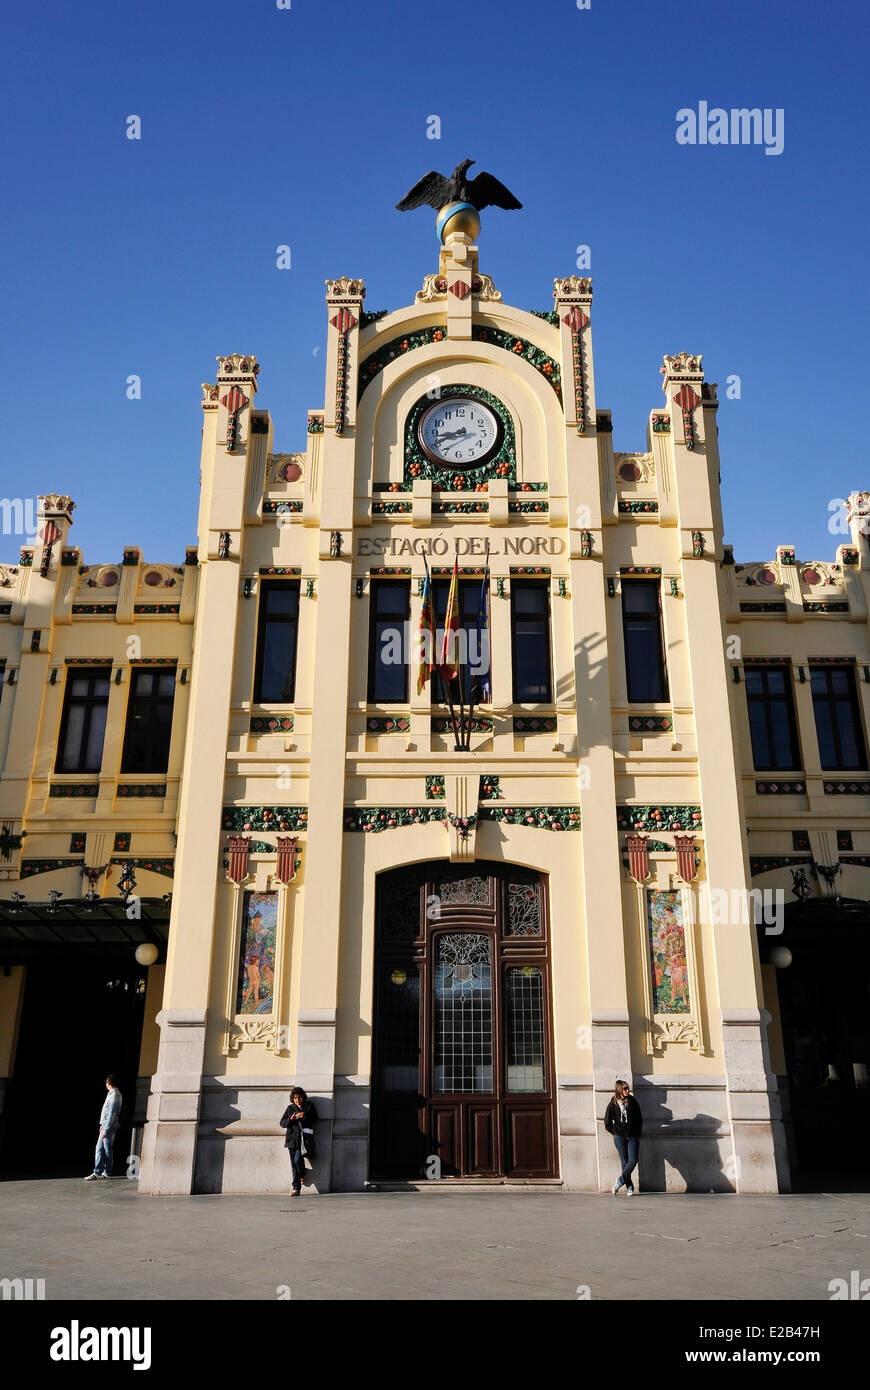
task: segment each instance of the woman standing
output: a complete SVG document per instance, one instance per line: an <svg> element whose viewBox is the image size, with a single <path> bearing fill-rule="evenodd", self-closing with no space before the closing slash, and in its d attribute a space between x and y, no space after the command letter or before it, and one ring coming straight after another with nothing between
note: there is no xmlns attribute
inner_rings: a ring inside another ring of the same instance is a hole
<svg viewBox="0 0 870 1390"><path fill-rule="evenodd" d="M290 1102L279 1122L281 1127L286 1130L285 1145L289 1151L292 1173L292 1196L299 1198L305 1173L305 1155L314 1156L314 1147L313 1128L318 1118L316 1108L303 1089L297 1086L291 1093Z"/></svg>
<svg viewBox="0 0 870 1390"><path fill-rule="evenodd" d="M617 1079L614 1090L614 1094L607 1107L604 1120L605 1128L612 1136L621 1161L621 1172L611 1190L615 1196L623 1185L629 1197L635 1196L632 1175L638 1160L639 1142L643 1125L642 1113L628 1083Z"/></svg>

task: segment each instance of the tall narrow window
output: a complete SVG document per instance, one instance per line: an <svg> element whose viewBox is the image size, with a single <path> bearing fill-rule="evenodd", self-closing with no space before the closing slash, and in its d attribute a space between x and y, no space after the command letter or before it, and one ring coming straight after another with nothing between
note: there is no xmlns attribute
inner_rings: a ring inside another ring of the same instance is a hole
<svg viewBox="0 0 870 1390"><path fill-rule="evenodd" d="M856 692L853 667L846 665L809 667L821 766L827 770L854 770L867 768L866 753Z"/></svg>
<svg viewBox="0 0 870 1390"><path fill-rule="evenodd" d="M405 703L408 699L408 665L407 660L410 613L410 586L408 582L375 580L371 585L368 676L368 701L372 703Z"/></svg>
<svg viewBox="0 0 870 1390"><path fill-rule="evenodd" d="M101 766L110 684L110 668L91 668L80 670L72 666L68 672L56 767L56 772L99 772Z"/></svg>
<svg viewBox="0 0 870 1390"><path fill-rule="evenodd" d="M659 585L655 581L623 579L621 586L628 701L633 702L651 703L667 701L668 693L662 626Z"/></svg>
<svg viewBox="0 0 870 1390"><path fill-rule="evenodd" d="M156 669L138 669L133 671L121 767L121 773L161 773L167 770L168 764L175 686L175 672Z"/></svg>
<svg viewBox="0 0 870 1390"><path fill-rule="evenodd" d="M489 632L479 633L479 616L483 581L479 578L459 581L459 634L456 645L456 654L459 660L464 698L468 699L472 694L477 703L487 703L487 698L481 699L489 685L490 673ZM440 659L444 624L450 584L449 578L433 580L433 608L438 639L436 646L436 661ZM439 671L435 678L433 699L443 702L447 702L447 690Z"/></svg>
<svg viewBox="0 0 870 1390"><path fill-rule="evenodd" d="M526 965L507 968L505 975L506 997L505 1038L506 1044L506 1071L507 1091L513 1093L545 1091L545 1073L543 993L543 975L540 967Z"/></svg>
<svg viewBox="0 0 870 1390"><path fill-rule="evenodd" d="M295 689L300 586L298 581L264 582L261 588L254 699L255 703L292 703L295 698Z"/></svg>
<svg viewBox="0 0 870 1390"><path fill-rule="evenodd" d="M747 667L745 671L745 687L755 769L760 771L793 770L800 768L800 760L789 666L766 666L762 667Z"/></svg>
<svg viewBox="0 0 870 1390"><path fill-rule="evenodd" d="M514 703L550 703L552 699L550 644L550 624L549 583L511 579L511 611Z"/></svg>

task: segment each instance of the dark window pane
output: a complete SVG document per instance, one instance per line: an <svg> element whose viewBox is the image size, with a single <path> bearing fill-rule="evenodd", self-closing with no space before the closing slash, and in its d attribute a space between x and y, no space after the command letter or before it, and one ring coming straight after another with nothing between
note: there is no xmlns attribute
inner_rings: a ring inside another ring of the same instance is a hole
<svg viewBox="0 0 870 1390"><path fill-rule="evenodd" d="M281 582L264 585L261 596L254 697L255 703L292 703L295 698L295 686L298 632L299 581Z"/></svg>
<svg viewBox="0 0 870 1390"><path fill-rule="evenodd" d="M526 582L514 578L511 583L512 652L513 662L513 698L515 703L550 703L552 698L550 648L549 586L535 581Z"/></svg>
<svg viewBox="0 0 870 1390"><path fill-rule="evenodd" d="M772 765L771 752L765 708L761 702L750 702L749 707L749 717L755 769L769 769Z"/></svg>
<svg viewBox="0 0 870 1390"><path fill-rule="evenodd" d="M866 768L866 753L853 669L850 665L833 668L823 667L811 668L811 683L821 765L824 770L857 770Z"/></svg>
<svg viewBox="0 0 870 1390"><path fill-rule="evenodd" d="M121 767L122 773L163 773L168 767L174 697L174 673L158 673L147 671L139 671L134 674L128 711Z"/></svg>
<svg viewBox="0 0 870 1390"><path fill-rule="evenodd" d="M659 600L659 584L651 581L622 580L623 625L628 697L630 702L652 703L665 701L668 696Z"/></svg>
<svg viewBox="0 0 870 1390"><path fill-rule="evenodd" d="M69 708L66 723L66 728L58 770L69 771L77 770L85 721L85 705L76 705Z"/></svg>
<svg viewBox="0 0 870 1390"><path fill-rule="evenodd" d="M800 765L792 692L791 667L765 667L745 670L747 704L755 770L796 770Z"/></svg>
<svg viewBox="0 0 870 1390"><path fill-rule="evenodd" d="M408 649L410 598L410 584L406 582L374 581L371 591L369 638L369 669L368 700L373 703L405 703L408 699Z"/></svg>
<svg viewBox="0 0 870 1390"><path fill-rule="evenodd" d="M65 695L56 767L58 772L99 772L101 766L109 688L109 672L101 669L87 674L69 674Z"/></svg>

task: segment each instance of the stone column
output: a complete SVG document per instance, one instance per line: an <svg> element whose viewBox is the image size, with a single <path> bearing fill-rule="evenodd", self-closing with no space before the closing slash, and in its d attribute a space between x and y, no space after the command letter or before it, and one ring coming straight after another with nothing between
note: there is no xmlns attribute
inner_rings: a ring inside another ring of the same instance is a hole
<svg viewBox="0 0 870 1390"><path fill-rule="evenodd" d="M689 674L697 740L698 770L709 891L744 892L750 887L745 831L746 820L738 774L737 741L733 726L728 687L729 671L725 651L725 586L721 576L722 522L718 488L719 462L711 386L704 387L700 358L685 353L665 358L662 370L671 424L672 455L681 543ZM763 997L754 923L726 922L712 925L728 1110L733 1140L735 1184L739 1192L777 1192L778 1182L774 1127L781 1134L776 1078L770 1073L762 1015Z"/></svg>
<svg viewBox="0 0 870 1390"><path fill-rule="evenodd" d="M219 360L218 386L204 388L204 410L217 410L217 433L204 429L199 548L200 582L191 674L189 719L178 820L178 839L163 1009L158 1016L161 1040L143 1140L140 1192L184 1194L194 1190L197 1139L215 931L224 927L216 921L222 814L243 543L250 406L256 391L257 359L236 354Z"/></svg>

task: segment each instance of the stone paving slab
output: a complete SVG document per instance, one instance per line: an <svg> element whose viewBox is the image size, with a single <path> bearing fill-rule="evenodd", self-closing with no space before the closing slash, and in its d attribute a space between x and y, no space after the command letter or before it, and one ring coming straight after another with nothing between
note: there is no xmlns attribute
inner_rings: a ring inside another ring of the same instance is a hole
<svg viewBox="0 0 870 1390"><path fill-rule="evenodd" d="M284 1196L137 1197L135 1181L119 1178L93 1185L74 1179L0 1182L0 1278L45 1278L47 1300L275 1300L279 1286L289 1286L293 1300L573 1300L580 1286L588 1286L592 1300L828 1300L831 1278L870 1277L870 1194L808 1194L773 1196L641 1194L632 1199L580 1193L456 1191L309 1195L296 1202Z"/></svg>

